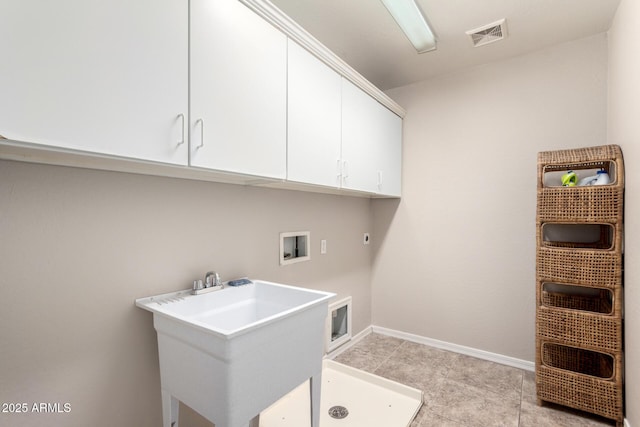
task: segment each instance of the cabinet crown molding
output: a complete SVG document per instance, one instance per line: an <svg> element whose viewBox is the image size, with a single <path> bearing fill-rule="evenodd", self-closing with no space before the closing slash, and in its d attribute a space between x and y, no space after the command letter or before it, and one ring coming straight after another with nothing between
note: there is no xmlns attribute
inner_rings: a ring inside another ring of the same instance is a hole
<svg viewBox="0 0 640 427"><path fill-rule="evenodd" d="M330 50L293 20L269 1L265 0L238 0L261 16L268 22L277 28L294 41L299 44L338 73L353 83L397 115L404 119L406 114L406 110L398 104Z"/></svg>

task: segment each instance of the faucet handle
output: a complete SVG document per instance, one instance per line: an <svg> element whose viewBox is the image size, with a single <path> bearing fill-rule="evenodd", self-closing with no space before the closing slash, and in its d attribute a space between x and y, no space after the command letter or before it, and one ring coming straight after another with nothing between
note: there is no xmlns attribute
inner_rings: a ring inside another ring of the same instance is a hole
<svg viewBox="0 0 640 427"><path fill-rule="evenodd" d="M220 277L218 273L214 271L211 271L206 273L205 280L205 287L219 286L223 285L222 284Z"/></svg>

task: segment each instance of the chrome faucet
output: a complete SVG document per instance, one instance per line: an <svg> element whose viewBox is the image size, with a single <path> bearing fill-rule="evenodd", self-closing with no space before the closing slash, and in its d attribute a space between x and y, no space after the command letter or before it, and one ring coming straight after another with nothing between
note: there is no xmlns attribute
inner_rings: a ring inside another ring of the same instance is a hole
<svg viewBox="0 0 640 427"><path fill-rule="evenodd" d="M221 287L222 283L220 277L218 273L214 271L211 271L206 273L205 280L205 288L216 287Z"/></svg>
<svg viewBox="0 0 640 427"><path fill-rule="evenodd" d="M192 294L197 295L214 291L219 290L224 288L223 284L218 273L214 271L206 272L205 280L204 284L201 279L193 282Z"/></svg>

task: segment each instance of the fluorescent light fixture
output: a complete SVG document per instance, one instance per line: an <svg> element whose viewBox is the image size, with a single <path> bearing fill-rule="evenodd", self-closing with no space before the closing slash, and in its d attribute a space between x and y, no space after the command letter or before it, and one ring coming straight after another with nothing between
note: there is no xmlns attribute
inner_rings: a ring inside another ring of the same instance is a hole
<svg viewBox="0 0 640 427"><path fill-rule="evenodd" d="M420 9L415 2L415 0L381 0L402 30L413 45L419 54L437 49L435 37Z"/></svg>

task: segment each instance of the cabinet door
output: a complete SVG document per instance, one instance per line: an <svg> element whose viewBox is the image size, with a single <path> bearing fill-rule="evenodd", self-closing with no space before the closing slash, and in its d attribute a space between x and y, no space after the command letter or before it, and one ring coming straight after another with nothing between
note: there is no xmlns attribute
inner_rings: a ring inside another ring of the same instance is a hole
<svg viewBox="0 0 640 427"><path fill-rule="evenodd" d="M378 166L378 193L382 195L401 197L401 175L402 153L402 119L394 113L382 105L378 103L377 109L377 116L374 123L378 125L378 147L379 151L377 156Z"/></svg>
<svg viewBox="0 0 640 427"><path fill-rule="evenodd" d="M377 101L350 82L343 78L342 83L342 159L343 163L342 178L342 184L343 188L375 193L378 191L378 176L377 159L379 151L376 142L378 138L376 125L374 121Z"/></svg>
<svg viewBox="0 0 640 427"><path fill-rule="evenodd" d="M0 50L2 57L2 70L0 74L0 134L14 140L87 151L178 164L188 164L188 143L179 144L187 130L186 116L188 104L188 6L185 0L57 0L22 0L0 2Z"/></svg>
<svg viewBox="0 0 640 427"><path fill-rule="evenodd" d="M289 40L288 57L288 135L287 158L287 180L336 187L340 186L341 115L341 76L293 41Z"/></svg>
<svg viewBox="0 0 640 427"><path fill-rule="evenodd" d="M190 21L191 27L190 53L191 137L191 165L207 168L283 179L286 175L286 93L287 37L237 0L192 0Z"/></svg>
<svg viewBox="0 0 640 427"><path fill-rule="evenodd" d="M342 103L342 130L343 188L387 195L400 196L401 150L401 139L402 119L396 115L349 81L343 78Z"/></svg>

